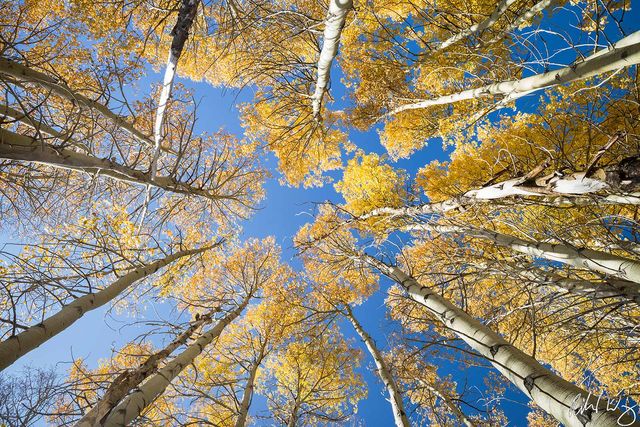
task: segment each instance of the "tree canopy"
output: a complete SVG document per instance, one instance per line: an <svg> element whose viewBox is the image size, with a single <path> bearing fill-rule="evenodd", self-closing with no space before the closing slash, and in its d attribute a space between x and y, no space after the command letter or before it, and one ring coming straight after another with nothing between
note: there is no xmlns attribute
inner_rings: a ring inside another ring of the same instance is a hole
<svg viewBox="0 0 640 427"><path fill-rule="evenodd" d="M640 425L640 53L640 5L634 1L483 0L432 2L420 0L66 0L0 0L0 417L0 426L217 426L280 425L289 427L330 425L610 427Z"/></svg>

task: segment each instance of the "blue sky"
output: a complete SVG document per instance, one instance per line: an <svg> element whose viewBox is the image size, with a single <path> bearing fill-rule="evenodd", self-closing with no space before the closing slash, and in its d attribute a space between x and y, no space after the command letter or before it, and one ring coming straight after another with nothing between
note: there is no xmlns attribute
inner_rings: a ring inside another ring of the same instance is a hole
<svg viewBox="0 0 640 427"><path fill-rule="evenodd" d="M126 313L107 316L107 309L103 308L89 313L65 331L18 361L6 372L18 373L25 367L40 367L56 365L59 361L70 361L74 358L85 358L93 366L99 358L108 357L112 348L116 348L144 331L144 326L124 326L133 321ZM313 203L328 200L340 203L341 199L331 185L310 189L283 187L278 182L279 177L277 173L266 182L266 198L261 207L244 225L244 238L274 236L283 249L284 259L299 268L292 245L292 237L300 227L311 219L309 213L313 211ZM241 102L251 101L252 96L251 89L246 89L240 93L213 88L205 83L197 83L180 79L186 87L194 89L196 100L199 104L197 129L212 132L221 127L238 135L242 134L236 105ZM361 403L358 409L358 418L368 426L387 426L393 424L393 419L380 382L369 369L361 369L369 386L369 397ZM385 347L385 333L394 327L387 322L384 301L389 282L382 279L381 291L355 310L355 314L380 346ZM411 177L415 175L417 169L435 159L442 160L448 157L438 141L431 141L429 145L416 153L410 159L397 162L395 166L406 169ZM526 425L526 399L520 392L509 392L503 406L511 421L511 425L520 426ZM372 130L368 132L350 132L350 139L358 147L368 152L384 153L376 132ZM452 374L456 380L462 381L466 378L470 384L480 384L487 370L480 368L461 369L448 364L440 370L441 374ZM139 97L150 91L150 82L160 80L159 74L151 73L132 89ZM150 308L145 313L150 318L170 316L171 311L166 304ZM365 350L348 325L343 325L343 332L365 351L364 368L371 368L372 363ZM340 75L334 67L332 95L339 100L346 94L339 83ZM635 9L626 19L624 27L628 30L637 28L640 17ZM525 98L517 104L526 110L536 106L535 98ZM257 398L253 412L264 408L264 402ZM559 15L554 25L562 26L567 16ZM266 161L271 167L275 167L275 160L271 157ZM62 364L57 366L62 373L67 365ZM13 241L12 237L5 235L3 241ZM336 101L336 108L342 108L341 101ZM569 52L567 62L574 58ZM331 174L339 179L340 173Z"/></svg>

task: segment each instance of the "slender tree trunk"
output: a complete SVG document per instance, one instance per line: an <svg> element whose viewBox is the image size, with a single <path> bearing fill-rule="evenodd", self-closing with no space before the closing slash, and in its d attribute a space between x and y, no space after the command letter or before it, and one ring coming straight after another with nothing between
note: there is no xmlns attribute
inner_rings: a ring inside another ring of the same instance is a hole
<svg viewBox="0 0 640 427"><path fill-rule="evenodd" d="M136 282L155 273L162 268L183 257L205 252L214 246L208 246L202 248L180 251L146 265L137 268L128 273L98 292L85 295L62 307L60 311L34 326L20 333L0 342L0 371L9 366L19 358L42 344L64 330L82 317L85 313L100 307L111 301Z"/></svg>
<svg viewBox="0 0 640 427"><path fill-rule="evenodd" d="M513 31L517 29L526 22L530 21L534 16L541 12L549 6L554 0L542 0L537 3L531 8L521 15L517 17L514 21L489 42L489 44L495 43L500 40L508 34Z"/></svg>
<svg viewBox="0 0 640 427"><path fill-rule="evenodd" d="M312 99L313 115L317 119L320 115L321 107L324 94L328 86L330 78L330 71L332 63L337 55L342 30L345 24L346 17L348 13L353 7L352 0L329 0L329 9L326 17L322 48L319 57L317 67L317 78L315 86L315 90L311 98Z"/></svg>
<svg viewBox="0 0 640 427"><path fill-rule="evenodd" d="M287 424L287 427L296 427L297 423L298 415L298 410L299 408L297 400L296 400L291 414L289 418L289 420Z"/></svg>
<svg viewBox="0 0 640 427"><path fill-rule="evenodd" d="M556 261L582 269L585 269L609 275L628 281L624 288L627 293L640 293L640 262L635 260L614 255L604 252L583 248L576 248L563 244L535 242L489 230L471 227L428 224L415 224L404 228L408 230L418 230L431 231L444 234L450 233L463 234L467 236L490 241L497 245L534 257L544 258L551 261ZM603 285L603 291L611 291L610 287Z"/></svg>
<svg viewBox="0 0 640 427"><path fill-rule="evenodd" d="M617 410L608 411L605 402L598 402L584 390L561 378L543 366L530 356L521 351L505 340L498 334L444 298L427 287L420 285L416 280L399 269L368 255L361 255L359 259L373 267L405 288L412 299L424 306L449 330L465 341L468 345L492 363L497 369L541 408L568 427L616 426L619 417L624 417L621 411ZM640 422L629 420L629 425L638 426ZM589 402L590 408L584 407L585 402Z"/></svg>
<svg viewBox="0 0 640 427"><path fill-rule="evenodd" d="M147 173L118 163L106 158L100 158L73 150L69 148L59 148L47 143L39 141L34 138L20 135L4 129L0 129L0 158L42 164L62 169L85 172L92 175L99 174L113 179L130 183L151 186L175 193L199 196L214 200L225 198L209 191L178 181L171 177L157 176L153 178Z"/></svg>
<svg viewBox="0 0 640 427"><path fill-rule="evenodd" d="M556 273L532 267L527 267L527 269L519 271L518 274L534 282L553 286L563 290L570 294L587 296L597 298L622 297L640 305L640 287L637 283L619 279L612 278L608 278L600 282L596 282L588 280L565 277Z"/></svg>
<svg viewBox="0 0 640 427"><path fill-rule="evenodd" d="M124 399L109 415L104 423L104 427L115 427L127 425L137 418L156 398L162 394L169 385L182 371L186 367L192 363L212 341L220 335L226 326L241 314L251 298L251 294L247 294L241 304L223 318L211 329L201 335L198 339L146 381L134 392Z"/></svg>
<svg viewBox="0 0 640 427"><path fill-rule="evenodd" d="M123 117L118 115L112 111L105 105L90 99L76 92L59 79L49 76L44 73L37 71L6 58L0 58L0 73L14 78L19 81L24 81L38 85L67 100L75 104L79 104L89 109L98 113L113 123L116 127L121 129L139 141L153 147L153 143L149 137L137 129Z"/></svg>
<svg viewBox="0 0 640 427"><path fill-rule="evenodd" d="M453 94L425 100L414 103L402 105L390 111L387 115L391 116L407 110L422 109L439 105L445 105L457 102L489 96L514 96L580 80L640 63L640 30L620 40L612 47L599 52L574 65L517 80L505 81L467 90Z"/></svg>
<svg viewBox="0 0 640 427"><path fill-rule="evenodd" d="M385 387L389 395L389 401L391 405L396 427L409 427L410 425L404 407L402 400L402 396L392 375L385 362L383 357L372 338L366 332L354 316L350 307L346 305L346 316L351 323L358 334L364 342L376 365L377 372Z"/></svg>
<svg viewBox="0 0 640 427"><path fill-rule="evenodd" d="M39 134L43 134L53 138L55 138L88 154L89 149L83 144L74 140L67 134L62 133L44 123L39 122L34 120L26 113L18 111L6 105L0 104L0 116L3 116L30 127L34 129Z"/></svg>
<svg viewBox="0 0 640 427"><path fill-rule="evenodd" d="M591 197L584 198L584 204L604 203L611 204L629 204L640 205L640 198L638 193L633 193L640 185L640 157L636 155L628 157L617 163L590 171L586 170L565 175L555 172L547 176L535 180L536 169L526 175L468 191L460 196L440 202L398 208L386 207L375 209L357 219L362 220L384 215L404 217L422 214L442 214L457 209L466 208L476 203L489 203L493 201L518 196L522 196L539 198L548 203L570 206L582 205L580 197L597 194L604 191L619 192L623 193L629 191L629 195L621 194L611 194L605 195L595 200Z"/></svg>
<svg viewBox="0 0 640 427"><path fill-rule="evenodd" d="M263 348L257 360L252 364L243 394L243 396L238 413L240 413L235 423L235 427L245 427L247 423L247 419L251 403L254 393L256 375L263 358Z"/></svg>
<svg viewBox="0 0 640 427"><path fill-rule="evenodd" d="M441 43L437 48L437 50L442 50L459 41L467 37L478 34L494 25L507 10L509 6L517 0L501 0L497 5L495 9L491 14L491 15L481 22L470 27L458 33Z"/></svg>
<svg viewBox="0 0 640 427"><path fill-rule="evenodd" d="M215 310L205 315L200 317L190 325L190 327L182 333L173 341L162 350L151 355L147 358L145 362L136 369L125 371L114 380L100 400L77 422L76 427L88 427L101 426L105 418L120 401L127 396L130 391L141 384L144 380L157 371L159 363L164 360L174 351L179 347L185 345L199 328L207 324L211 323L213 314L219 310Z"/></svg>
<svg viewBox="0 0 640 427"><path fill-rule="evenodd" d="M443 401L444 404L458 420L468 427L474 427L477 425L472 422L450 398L436 386L432 385L421 379L419 380L423 387L427 388L431 393Z"/></svg>
<svg viewBox="0 0 640 427"><path fill-rule="evenodd" d="M171 34L173 38L168 57L164 75L163 84L156 112L154 127L154 150L150 168L151 179L155 177L161 148L161 144L163 136L162 131L167 103L170 99L177 68L178 62L187 39L198 8L199 0L182 0L182 4L178 14L177 22L172 30Z"/></svg>

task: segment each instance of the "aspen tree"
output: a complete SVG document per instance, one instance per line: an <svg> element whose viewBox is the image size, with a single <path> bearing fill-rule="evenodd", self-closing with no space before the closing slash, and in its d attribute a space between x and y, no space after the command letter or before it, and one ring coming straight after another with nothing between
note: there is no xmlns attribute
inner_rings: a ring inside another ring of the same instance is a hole
<svg viewBox="0 0 640 427"><path fill-rule="evenodd" d="M0 369L4 369L9 366L19 358L61 332L83 316L87 312L107 304L136 282L153 274L162 268L181 258L202 253L215 246L207 246L201 248L178 251L163 258L135 268L98 292L88 294L78 298L65 306L57 313L49 317L37 325L30 327L26 330L1 342L0 347Z"/></svg>

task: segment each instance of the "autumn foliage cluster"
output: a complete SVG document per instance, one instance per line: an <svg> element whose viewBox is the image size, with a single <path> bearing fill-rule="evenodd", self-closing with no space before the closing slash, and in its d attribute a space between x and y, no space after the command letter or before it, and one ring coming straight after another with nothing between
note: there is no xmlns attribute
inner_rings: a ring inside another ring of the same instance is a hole
<svg viewBox="0 0 640 427"><path fill-rule="evenodd" d="M415 0L0 0L0 297L0 426L114 426L379 425L367 415L366 399L382 393L395 426L492 426L511 425L591 427L640 425L640 122L640 17L632 0L507 0L431 1ZM93 310L134 323L139 334L97 361L71 355L51 369L20 364ZM332 200L315 200L296 236L248 238L242 229L270 202L264 184L275 178L282 189L323 187ZM199 117L198 83L249 97L238 105L241 134L205 127ZM384 318L362 308L384 300ZM507 405L514 400L524 404L516 411Z"/></svg>

